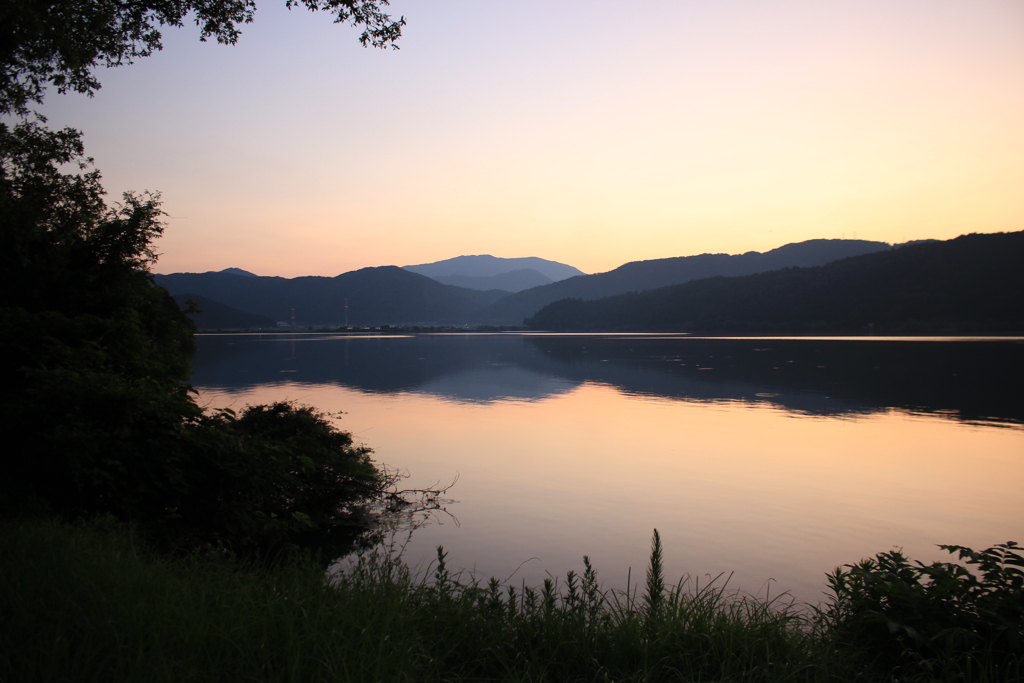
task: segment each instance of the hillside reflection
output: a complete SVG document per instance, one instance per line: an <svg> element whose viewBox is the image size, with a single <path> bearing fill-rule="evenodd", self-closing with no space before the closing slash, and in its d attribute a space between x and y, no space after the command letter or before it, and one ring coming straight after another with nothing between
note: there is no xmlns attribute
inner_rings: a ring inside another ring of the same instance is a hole
<svg viewBox="0 0 1024 683"><path fill-rule="evenodd" d="M198 386L235 391L284 381L317 384L335 384L373 393L417 392L459 402L534 401L569 391L586 382L604 383L628 394L701 402L738 402L768 404L802 415L840 416L898 409L981 423L1024 423L1024 403L1019 394L1024 382L1024 344L1022 340L762 339L687 338L675 336L465 334L367 337L327 335L206 335L198 337L193 382Z"/></svg>

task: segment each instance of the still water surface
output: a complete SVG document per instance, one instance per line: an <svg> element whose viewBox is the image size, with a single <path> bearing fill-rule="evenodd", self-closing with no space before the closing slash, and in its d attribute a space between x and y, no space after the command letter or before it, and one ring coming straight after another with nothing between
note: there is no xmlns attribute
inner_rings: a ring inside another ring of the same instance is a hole
<svg viewBox="0 0 1024 683"><path fill-rule="evenodd" d="M439 544L449 552L448 566L535 586L547 576L582 570L582 555L590 556L606 588L642 579L652 530L658 528L665 545L668 576L701 579L732 573L731 586L762 595L786 592L813 604L823 598L825 571L897 546L918 560L945 559L939 543L986 547L1024 536L1024 339L766 338L697 338L667 335L462 335L364 336L279 334L198 336L193 380L206 406L231 407L289 399L331 412L345 411L339 424L375 451L376 460L408 472L410 487L459 481L452 491L454 520L444 518L414 533L403 558L425 569Z"/></svg>

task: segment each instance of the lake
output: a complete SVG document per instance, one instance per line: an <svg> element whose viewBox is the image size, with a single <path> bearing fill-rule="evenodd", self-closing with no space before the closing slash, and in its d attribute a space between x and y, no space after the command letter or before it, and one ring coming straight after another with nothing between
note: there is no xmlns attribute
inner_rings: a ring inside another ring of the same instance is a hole
<svg viewBox="0 0 1024 683"><path fill-rule="evenodd" d="M800 601L816 603L823 599L825 571L897 547L924 561L948 558L937 543L984 548L1024 536L1024 338L705 338L680 335L563 335L502 333L389 336L321 334L198 335L193 380L203 405L232 408L287 399L344 414L337 423L375 451L375 460L408 473L407 487L458 482L449 492L451 513L414 532L402 556L413 568L427 569L439 544L448 551L448 567L529 586L583 567L582 556L589 555L605 588L643 581L652 530L658 528L664 544L667 576L674 580L686 575L703 583L720 574L735 588L763 596L788 592Z"/></svg>

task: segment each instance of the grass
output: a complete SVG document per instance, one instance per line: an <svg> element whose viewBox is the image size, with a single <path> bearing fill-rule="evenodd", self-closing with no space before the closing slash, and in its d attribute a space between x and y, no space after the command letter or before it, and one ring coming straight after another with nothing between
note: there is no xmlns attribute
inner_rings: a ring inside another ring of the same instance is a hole
<svg viewBox="0 0 1024 683"><path fill-rule="evenodd" d="M217 556L170 559L147 552L126 528L101 520L85 526L36 521L0 522L0 681L106 682L267 681L876 681L857 654L835 647L812 613L785 602L760 600L727 588L727 583L666 585L660 569L660 539L656 533L644 590L610 591L602 589L588 559L582 577L572 573L538 587L468 583L448 570L442 549L430 575L418 578L384 551L364 555L345 572L328 581L316 563L301 560L274 567L251 567Z"/></svg>

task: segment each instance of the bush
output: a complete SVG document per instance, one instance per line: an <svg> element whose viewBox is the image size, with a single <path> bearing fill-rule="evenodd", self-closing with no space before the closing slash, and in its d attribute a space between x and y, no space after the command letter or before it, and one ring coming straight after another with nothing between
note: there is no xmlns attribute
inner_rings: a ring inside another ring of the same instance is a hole
<svg viewBox="0 0 1024 683"><path fill-rule="evenodd" d="M179 485L158 511L167 535L188 547L200 542L224 543L237 550L276 551L289 546L308 547L335 557L348 549L371 524L374 504L388 495L395 478L378 469L370 458L371 449L353 444L351 434L335 428L327 416L310 407L281 402L247 407L239 416L229 409L202 416L184 429L181 462L175 477Z"/></svg>
<svg viewBox="0 0 1024 683"><path fill-rule="evenodd" d="M837 639L872 654L880 666L907 672L942 671L949 677L972 679L980 672L1004 681L999 672L1019 671L1024 647L1024 559L1016 542L1009 542L981 551L955 545L941 545L943 549L956 554L965 563L937 562L927 565L909 560L899 551L891 551L836 570L827 577L833 596L825 617Z"/></svg>

